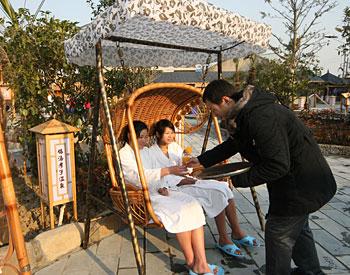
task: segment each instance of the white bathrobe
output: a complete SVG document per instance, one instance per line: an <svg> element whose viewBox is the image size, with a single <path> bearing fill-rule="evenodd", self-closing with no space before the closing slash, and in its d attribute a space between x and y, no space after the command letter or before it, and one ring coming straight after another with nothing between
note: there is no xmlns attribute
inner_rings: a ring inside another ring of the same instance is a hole
<svg viewBox="0 0 350 275"><path fill-rule="evenodd" d="M152 206L155 213L162 223L167 231L171 233L176 233L188 231L196 229L204 225L205 223L205 217L200 204L195 198L179 191L169 191L169 196L164 196L159 194L157 190L161 187L160 176L161 171L160 167L155 169L144 169L146 180L148 184ZM124 176L127 181L137 187L141 188L141 187L136 160L133 150L130 145L126 144L119 152ZM143 154L141 151L141 157L143 165L150 166L145 156L149 156L145 150Z"/></svg>
<svg viewBox="0 0 350 275"><path fill-rule="evenodd" d="M225 209L228 204L228 200L233 198L233 194L226 181L224 182L213 180L197 180L195 184L191 185L176 186L185 177L174 175L167 175L160 180L161 187L166 187L175 190L181 191L195 197L201 204L208 216L211 218L215 217ZM169 158L163 153L157 144L152 145L151 147L144 151L145 154L147 150L148 157L144 157L148 159L147 165L151 165L144 168L154 169L173 166L182 164L182 159L183 149L176 143L174 142L169 145L168 150Z"/></svg>

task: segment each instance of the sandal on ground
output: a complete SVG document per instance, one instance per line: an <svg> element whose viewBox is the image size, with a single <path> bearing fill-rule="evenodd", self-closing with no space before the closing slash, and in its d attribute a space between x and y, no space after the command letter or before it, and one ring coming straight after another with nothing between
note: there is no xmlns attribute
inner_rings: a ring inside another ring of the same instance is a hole
<svg viewBox="0 0 350 275"><path fill-rule="evenodd" d="M246 236L239 240L233 239L231 240L237 245L239 245L247 247L259 247L260 245L256 238L248 235L246 235Z"/></svg>
<svg viewBox="0 0 350 275"><path fill-rule="evenodd" d="M208 265L210 269L214 275L224 275L225 271L224 273L224 268L220 266L213 264L208 264Z"/></svg>
<svg viewBox="0 0 350 275"><path fill-rule="evenodd" d="M189 275L224 275L224 269L220 266L219 266L212 264L208 264L209 267L211 271L210 273L196 273L190 269L189 270Z"/></svg>
<svg viewBox="0 0 350 275"><path fill-rule="evenodd" d="M244 257L244 255L240 249L234 244L228 244L224 245L216 244L216 247L223 252L231 256L240 258Z"/></svg>

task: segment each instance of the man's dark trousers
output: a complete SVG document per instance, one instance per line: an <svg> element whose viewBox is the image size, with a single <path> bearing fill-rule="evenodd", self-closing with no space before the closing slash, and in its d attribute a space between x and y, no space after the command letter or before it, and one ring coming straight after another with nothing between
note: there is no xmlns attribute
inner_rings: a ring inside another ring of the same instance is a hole
<svg viewBox="0 0 350 275"><path fill-rule="evenodd" d="M291 275L291 258L298 268L298 271L292 274L305 275L324 274L321 270L312 233L308 221L309 215L287 217L268 215L266 225L265 237L266 253L266 275Z"/></svg>

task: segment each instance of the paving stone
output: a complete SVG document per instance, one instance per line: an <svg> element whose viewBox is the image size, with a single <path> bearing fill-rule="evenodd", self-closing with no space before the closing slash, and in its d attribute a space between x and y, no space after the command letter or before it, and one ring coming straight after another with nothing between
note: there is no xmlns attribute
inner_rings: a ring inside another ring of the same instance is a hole
<svg viewBox="0 0 350 275"><path fill-rule="evenodd" d="M310 218L322 228L329 232L335 237L342 242L344 243L342 244L350 245L350 235L349 230L344 227L331 219L319 211L310 215Z"/></svg>
<svg viewBox="0 0 350 275"><path fill-rule="evenodd" d="M244 214L249 213L253 213L255 212L255 208L243 195L238 192L234 193L235 196L236 208L240 210L240 212Z"/></svg>
<svg viewBox="0 0 350 275"><path fill-rule="evenodd" d="M328 210L322 210L321 212L333 220L345 227L350 227L350 221L349 216L348 216L337 210L332 209Z"/></svg>
<svg viewBox="0 0 350 275"><path fill-rule="evenodd" d="M240 224L244 223L248 223L248 221L245 216L241 213L239 209L236 208L236 211L238 218Z"/></svg>
<svg viewBox="0 0 350 275"><path fill-rule="evenodd" d="M101 241L98 245L96 255L92 255L92 264L90 268L90 274L116 274L118 268L119 262L119 257L121 253L121 242L122 238L119 234L115 234Z"/></svg>
<svg viewBox="0 0 350 275"><path fill-rule="evenodd" d="M138 275L138 272L136 268L131 268L133 269L129 268L131 269L119 269L117 275Z"/></svg>
<svg viewBox="0 0 350 275"><path fill-rule="evenodd" d="M254 203L253 198L251 193L250 188L241 188L239 191L250 203L254 205ZM268 205L269 203L268 197L263 196L258 192L256 188L255 189L255 190L257 194L258 200L260 205Z"/></svg>
<svg viewBox="0 0 350 275"><path fill-rule="evenodd" d="M104 275L113 275L117 273L118 267L119 258L111 256L109 256L103 255L105 256L101 256L95 257L97 258L93 260L94 262L90 267L90 273L91 275L95 274Z"/></svg>
<svg viewBox="0 0 350 275"><path fill-rule="evenodd" d="M338 193L333 197L335 198L342 202L350 204L348 203L350 203L349 198L350 197L346 194L342 194Z"/></svg>
<svg viewBox="0 0 350 275"><path fill-rule="evenodd" d="M47 267L42 269L35 273L35 275L57 275L63 274L63 271L67 262L68 257L64 257L66 258L60 260L53 263Z"/></svg>
<svg viewBox="0 0 350 275"><path fill-rule="evenodd" d="M336 258L350 270L350 255L345 255L347 256L337 256Z"/></svg>
<svg viewBox="0 0 350 275"><path fill-rule="evenodd" d="M328 204L326 204L323 206L322 206L320 210L329 210L333 209L331 205L330 204L329 202ZM337 203L339 202L335 202L333 203Z"/></svg>
<svg viewBox="0 0 350 275"><path fill-rule="evenodd" d="M324 230L320 229L318 230L314 230L312 231L314 236L315 241L331 254L336 256L345 255L349 255L350 253L350 246L347 245L341 242L328 232Z"/></svg>
<svg viewBox="0 0 350 275"><path fill-rule="evenodd" d="M210 230L208 226L205 226L204 229L205 246L207 248L215 248L217 242L215 241L217 241L214 237L212 232ZM216 226L215 227L216 229Z"/></svg>
<svg viewBox="0 0 350 275"><path fill-rule="evenodd" d="M310 229L314 230L315 229L321 229L321 227L311 220L309 218L309 225Z"/></svg>
<svg viewBox="0 0 350 275"><path fill-rule="evenodd" d="M65 273L65 272L61 275L67 275L65 274L74 275L90 275L90 271L83 270L81 271L75 270L73 271L68 272L70 273Z"/></svg>
<svg viewBox="0 0 350 275"><path fill-rule="evenodd" d="M75 272L85 272L89 273L90 269L90 267L93 263L93 261L96 257L96 253L97 245L94 245L85 250L81 250L75 253L70 255L67 260L64 270L64 274L72 274Z"/></svg>
<svg viewBox="0 0 350 275"><path fill-rule="evenodd" d="M337 176L343 179L348 181L350 180L350 176L348 172L349 168L350 167L344 167L343 169L343 167L338 170L333 170L333 169L332 167L332 172ZM333 172L334 171L336 172Z"/></svg>
<svg viewBox="0 0 350 275"><path fill-rule="evenodd" d="M336 202L341 202L341 200L337 199L339 198L333 197L330 201L331 203ZM343 195L343 193L339 192L339 189L337 193L339 193Z"/></svg>
<svg viewBox="0 0 350 275"><path fill-rule="evenodd" d="M134 255L133 248L131 241L130 242L129 238L123 238L122 241L122 246L121 251L119 264L119 268L133 268L137 267L136 262ZM143 248L141 247L142 241L139 241L140 249L141 256L143 256Z"/></svg>
<svg viewBox="0 0 350 275"><path fill-rule="evenodd" d="M164 229L148 229L147 232L146 251L149 252L163 252L167 250L168 248L167 242L166 239L166 230Z"/></svg>
<svg viewBox="0 0 350 275"><path fill-rule="evenodd" d="M339 187L338 188L338 192L342 192L340 193L350 196L350 182L345 183L349 186L344 186L346 185Z"/></svg>
<svg viewBox="0 0 350 275"><path fill-rule="evenodd" d="M210 228L210 232L211 230L212 234L217 235L218 233L217 227L215 221L215 219L213 218L208 218L207 216L206 221L207 224ZM227 224L227 232L230 233L231 233L231 229Z"/></svg>
<svg viewBox="0 0 350 275"><path fill-rule="evenodd" d="M340 175L334 175L334 177L337 183L338 189L339 187L348 186L349 182L349 180L345 178Z"/></svg>
<svg viewBox="0 0 350 275"><path fill-rule="evenodd" d="M336 209L343 213L344 215L349 216L350 219L350 204L348 203L341 202L337 203L332 203L326 204L332 207L334 209Z"/></svg>
<svg viewBox="0 0 350 275"><path fill-rule="evenodd" d="M248 213L246 214L245 215L245 216L249 222L253 227L255 229L258 231L259 230L261 230L261 225L260 227L259 219L257 213ZM264 220L265 222L265 219Z"/></svg>
<svg viewBox="0 0 350 275"><path fill-rule="evenodd" d="M330 274L336 273L345 274L349 274L349 270L340 262L333 256L316 243L316 248L319 260L320 260L320 264L321 268L325 273Z"/></svg>
<svg viewBox="0 0 350 275"><path fill-rule="evenodd" d="M119 256L121 252L121 248L122 236L119 234L114 234L109 237L106 238L99 242L98 247L97 245L97 250L96 254L99 256L102 255L107 255L119 257Z"/></svg>
<svg viewBox="0 0 350 275"><path fill-rule="evenodd" d="M169 253L157 252L155 253L146 253L146 262L147 260L146 269L146 274L160 274L158 275L165 274L171 274L170 260Z"/></svg>

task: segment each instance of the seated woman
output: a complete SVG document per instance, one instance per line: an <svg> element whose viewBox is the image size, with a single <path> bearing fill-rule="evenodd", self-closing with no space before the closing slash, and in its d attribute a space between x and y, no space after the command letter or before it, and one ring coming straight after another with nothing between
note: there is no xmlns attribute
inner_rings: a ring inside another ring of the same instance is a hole
<svg viewBox="0 0 350 275"><path fill-rule="evenodd" d="M170 167L158 169L145 169L145 175L149 188L152 205L155 213L162 223L168 232L175 233L185 257L186 263L190 270L188 273L194 275L198 273L221 275L225 274L223 268L215 265L208 264L206 259L204 241L204 235L203 226L205 222L204 214L200 204L192 197L184 193L176 191L171 191L159 187L159 181L161 177L170 174L182 174L187 169L184 167L176 167ZM127 181L139 187L141 187L134 151L130 145L131 144L128 132L128 127L124 133L124 138L125 144L119 152L124 176ZM134 121L134 126L140 150L148 143L148 128L142 121ZM142 157L142 162L147 165L147 159Z"/></svg>
<svg viewBox="0 0 350 275"><path fill-rule="evenodd" d="M192 196L198 200L204 209L209 218L215 217L215 219L219 234L219 241L217 248L226 253L232 256L239 257L243 256L242 251L235 245L237 244L254 247L259 245L256 238L246 235L241 229L238 220L232 191L226 182L221 182L214 180L199 180L189 177L184 177L180 175L171 174L163 177L161 181L162 187L166 187L172 190L177 190ZM181 165L183 150L174 140L175 136L175 130L174 125L168 120L164 119L159 121L155 124L154 130L157 142L149 148L144 150L148 152L148 163L150 166L144 168L154 168L170 167L176 165ZM231 237L229 239L226 229L225 217L227 217L232 230Z"/></svg>

